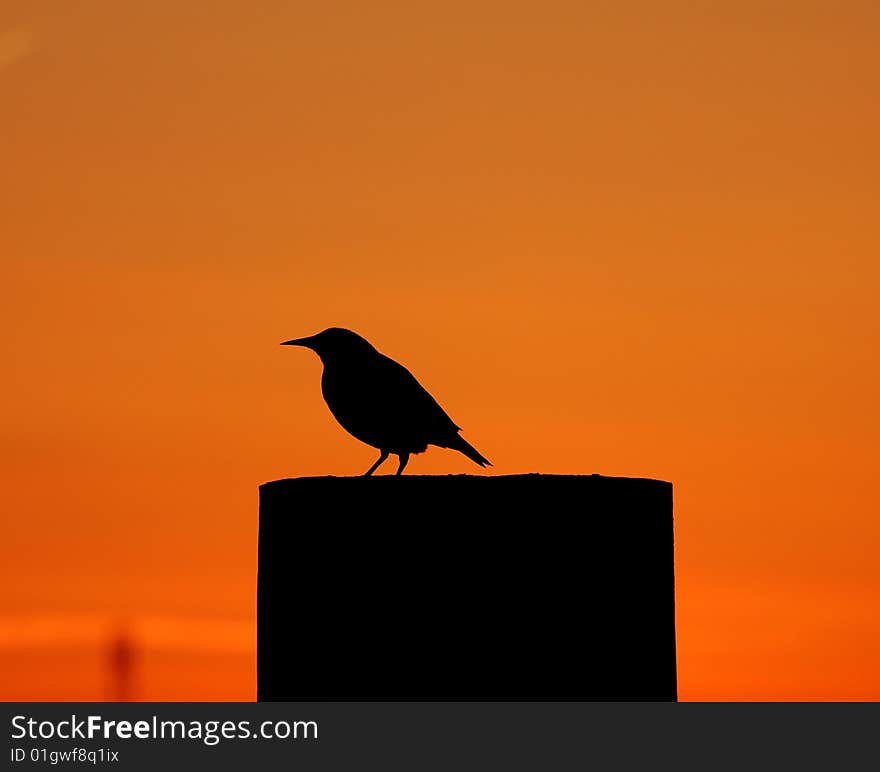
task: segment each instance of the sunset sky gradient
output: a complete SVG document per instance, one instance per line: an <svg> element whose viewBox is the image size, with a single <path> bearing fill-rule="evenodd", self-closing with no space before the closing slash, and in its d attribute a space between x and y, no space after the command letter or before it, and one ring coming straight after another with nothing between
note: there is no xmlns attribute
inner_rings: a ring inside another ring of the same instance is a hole
<svg viewBox="0 0 880 772"><path fill-rule="evenodd" d="M376 454L341 431L320 399L318 358L277 344L334 325L352 327L414 372L501 473L542 472L656 477L675 483L680 693L683 699L880 699L880 408L880 259L880 46L880 5L874 0L665 0L391 3L214 0L210 3L5 0L0 8L0 281L0 363L0 544L0 698L42 696L24 662L37 644L17 633L38 617L73 635L121 618L158 641L210 624L246 662L228 669L228 690L218 694L217 671L167 667L148 693L162 698L254 698L247 630L254 620L258 484L282 476L363 473ZM476 472L460 454L435 449L410 461L412 474ZM69 696L88 693L72 671Z"/></svg>

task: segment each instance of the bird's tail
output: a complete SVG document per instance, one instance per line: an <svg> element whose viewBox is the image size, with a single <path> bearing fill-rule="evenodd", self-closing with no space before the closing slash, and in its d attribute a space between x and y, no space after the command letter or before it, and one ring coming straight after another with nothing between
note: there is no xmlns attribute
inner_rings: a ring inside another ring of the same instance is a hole
<svg viewBox="0 0 880 772"><path fill-rule="evenodd" d="M471 445L465 440L460 435L456 434L446 447L457 450L482 467L488 466L492 466L491 462L483 456Z"/></svg>

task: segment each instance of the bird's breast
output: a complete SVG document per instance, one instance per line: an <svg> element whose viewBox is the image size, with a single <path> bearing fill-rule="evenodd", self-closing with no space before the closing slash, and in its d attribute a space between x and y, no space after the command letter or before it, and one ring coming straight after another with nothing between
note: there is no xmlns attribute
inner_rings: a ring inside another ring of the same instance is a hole
<svg viewBox="0 0 880 772"><path fill-rule="evenodd" d="M332 413L340 420L340 416L347 416L351 413L367 410L370 400L369 394L372 390L368 383L359 383L358 373L354 371L325 367L321 382L323 396Z"/></svg>
<svg viewBox="0 0 880 772"><path fill-rule="evenodd" d="M361 441L379 448L384 439L381 429L381 417L376 413L379 409L377 401L381 396L381 391L372 378L354 368L341 368L325 367L321 383L323 396L331 412L344 429Z"/></svg>

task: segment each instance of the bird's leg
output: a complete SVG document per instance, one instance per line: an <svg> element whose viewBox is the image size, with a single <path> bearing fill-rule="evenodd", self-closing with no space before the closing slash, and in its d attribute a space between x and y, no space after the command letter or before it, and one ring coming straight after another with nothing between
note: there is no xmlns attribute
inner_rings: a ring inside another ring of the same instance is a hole
<svg viewBox="0 0 880 772"><path fill-rule="evenodd" d="M396 476L401 475L408 462L410 453L405 453L403 454L399 454L399 466L396 472Z"/></svg>
<svg viewBox="0 0 880 772"><path fill-rule="evenodd" d="M371 476L378 467L387 459L389 455L389 451L382 450L378 459L370 468L365 474L364 476Z"/></svg>

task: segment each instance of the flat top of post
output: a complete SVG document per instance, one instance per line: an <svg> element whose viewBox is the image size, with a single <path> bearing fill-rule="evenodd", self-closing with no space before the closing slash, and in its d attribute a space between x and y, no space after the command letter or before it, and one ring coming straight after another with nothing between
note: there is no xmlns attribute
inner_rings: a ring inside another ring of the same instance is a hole
<svg viewBox="0 0 880 772"><path fill-rule="evenodd" d="M649 478L606 476L597 474L585 475L573 475L531 473L508 475L472 475L468 474L446 475L380 475L368 477L362 475L354 476L311 476L284 478L263 483L260 487L261 491L296 486L330 485L355 486L418 486L423 487L452 486L493 486L548 485L573 484L586 488L633 487L661 489L672 488L671 482Z"/></svg>

